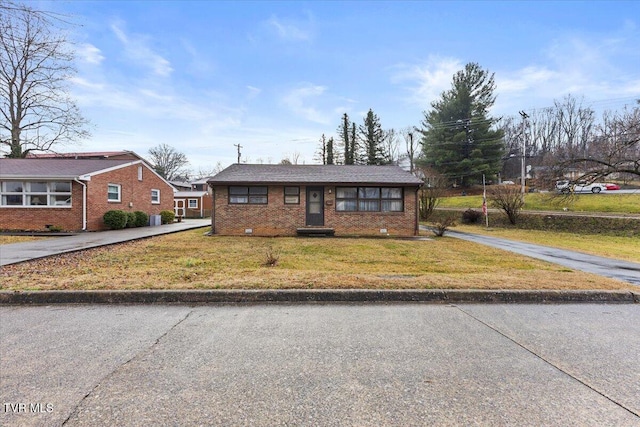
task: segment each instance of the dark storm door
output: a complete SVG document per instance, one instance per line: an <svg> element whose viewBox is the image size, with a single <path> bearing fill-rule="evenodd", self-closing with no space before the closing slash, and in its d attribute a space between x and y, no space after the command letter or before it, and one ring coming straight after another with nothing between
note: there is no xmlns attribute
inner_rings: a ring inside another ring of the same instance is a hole
<svg viewBox="0 0 640 427"><path fill-rule="evenodd" d="M306 187L306 226L324 226L324 187Z"/></svg>

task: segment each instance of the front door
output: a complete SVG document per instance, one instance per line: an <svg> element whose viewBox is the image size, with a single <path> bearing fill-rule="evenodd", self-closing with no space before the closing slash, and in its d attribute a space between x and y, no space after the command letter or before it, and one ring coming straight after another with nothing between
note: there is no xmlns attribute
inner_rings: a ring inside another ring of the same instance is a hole
<svg viewBox="0 0 640 427"><path fill-rule="evenodd" d="M306 226L324 226L324 187L306 187Z"/></svg>

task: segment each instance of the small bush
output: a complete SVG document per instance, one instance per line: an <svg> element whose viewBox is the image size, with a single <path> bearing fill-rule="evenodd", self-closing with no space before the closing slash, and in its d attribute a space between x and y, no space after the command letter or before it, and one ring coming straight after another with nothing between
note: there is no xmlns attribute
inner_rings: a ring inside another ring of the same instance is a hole
<svg viewBox="0 0 640 427"><path fill-rule="evenodd" d="M126 227L129 228L133 228L137 226L136 223L136 216L134 212L127 212L127 220Z"/></svg>
<svg viewBox="0 0 640 427"><path fill-rule="evenodd" d="M472 209L468 209L462 213L462 223L467 224L477 224L482 216L482 212Z"/></svg>
<svg viewBox="0 0 640 427"><path fill-rule="evenodd" d="M175 213L171 211L167 210L164 210L160 212L161 218L161 223L164 224L169 224L174 222L175 218Z"/></svg>
<svg viewBox="0 0 640 427"><path fill-rule="evenodd" d="M264 266L271 267L275 267L277 264L279 260L279 255L275 252L274 251L272 246L268 246L266 250L266 254Z"/></svg>
<svg viewBox="0 0 640 427"><path fill-rule="evenodd" d="M136 211L134 212L135 216L135 223L136 227L143 227L148 225L149 221L149 216L144 212L140 211Z"/></svg>
<svg viewBox="0 0 640 427"><path fill-rule="evenodd" d="M50 232L59 232L63 231L63 227L54 225L50 226L48 228L49 233Z"/></svg>
<svg viewBox="0 0 640 427"><path fill-rule="evenodd" d="M121 229L125 228L127 223L128 217L127 213L121 210L112 210L105 213L103 217L104 224L109 228L114 230Z"/></svg>
<svg viewBox="0 0 640 427"><path fill-rule="evenodd" d="M449 228L455 226L457 221L452 217L445 217L440 221L435 223L432 231L436 237L440 237L444 236L444 235Z"/></svg>

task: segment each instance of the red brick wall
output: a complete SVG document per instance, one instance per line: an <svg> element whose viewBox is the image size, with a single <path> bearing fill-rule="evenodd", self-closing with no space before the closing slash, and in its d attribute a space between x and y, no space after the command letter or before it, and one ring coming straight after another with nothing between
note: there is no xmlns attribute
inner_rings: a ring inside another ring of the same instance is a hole
<svg viewBox="0 0 640 427"><path fill-rule="evenodd" d="M135 211L139 210L149 214L158 214L163 210L173 211L173 189L144 165L143 167L143 181L138 181L138 164L129 166L101 174L92 176L90 181L86 182L87 188L87 231L105 230L102 218L106 211L111 210ZM82 210L83 190L80 184L72 182L72 207L23 207L19 208L7 207L0 208L0 229L9 230L46 231L45 225L61 226L64 231L82 231ZM116 203L107 201L107 184L121 184L121 202ZM160 189L160 204L151 204L151 189Z"/></svg>
<svg viewBox="0 0 640 427"><path fill-rule="evenodd" d="M60 227L66 231L82 229L82 186L76 182L72 182L72 207L10 207L6 206L0 207L0 230L47 231L46 225L50 225Z"/></svg>
<svg viewBox="0 0 640 427"><path fill-rule="evenodd" d="M149 215L158 214L163 210L174 211L173 191L171 187L144 165L142 182L138 180L138 163L130 166L93 176L87 184L87 204L88 208L87 227L88 231L102 230L106 229L102 219L104 213L110 210L121 210L129 212L142 211ZM121 202L109 202L107 198L108 184L121 184ZM151 189L160 189L160 204L151 204Z"/></svg>
<svg viewBox="0 0 640 427"><path fill-rule="evenodd" d="M306 187L300 185L300 205L284 205L283 186L268 186L268 205L228 204L228 186L215 186L215 204L215 233L223 235L245 235L245 229L252 229L252 235L267 236L296 235L296 230L305 226ZM324 186L324 193L325 205L324 209L325 223L324 227L334 229L336 235L372 235L411 236L415 234L416 206L416 194L414 188L405 188L404 195L404 212L366 212L335 212L335 186ZM381 233L380 229L387 229L386 235Z"/></svg>

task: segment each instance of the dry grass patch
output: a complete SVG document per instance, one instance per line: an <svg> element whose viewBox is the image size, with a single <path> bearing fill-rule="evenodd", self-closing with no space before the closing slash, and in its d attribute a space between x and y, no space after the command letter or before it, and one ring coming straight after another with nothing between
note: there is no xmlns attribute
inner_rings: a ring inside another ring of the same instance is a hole
<svg viewBox="0 0 640 427"><path fill-rule="evenodd" d="M44 240L49 237L31 236L24 236L4 235L0 235L0 245L32 241L40 240Z"/></svg>
<svg viewBox="0 0 640 427"><path fill-rule="evenodd" d="M12 290L23 289L271 289L329 288L334 289L392 289L463 288L490 289L634 289L630 284L576 271L491 248L447 237L425 241L382 239L318 239L203 236L201 229L39 260L2 268L0 288ZM279 256L275 266L265 267L268 251Z"/></svg>

